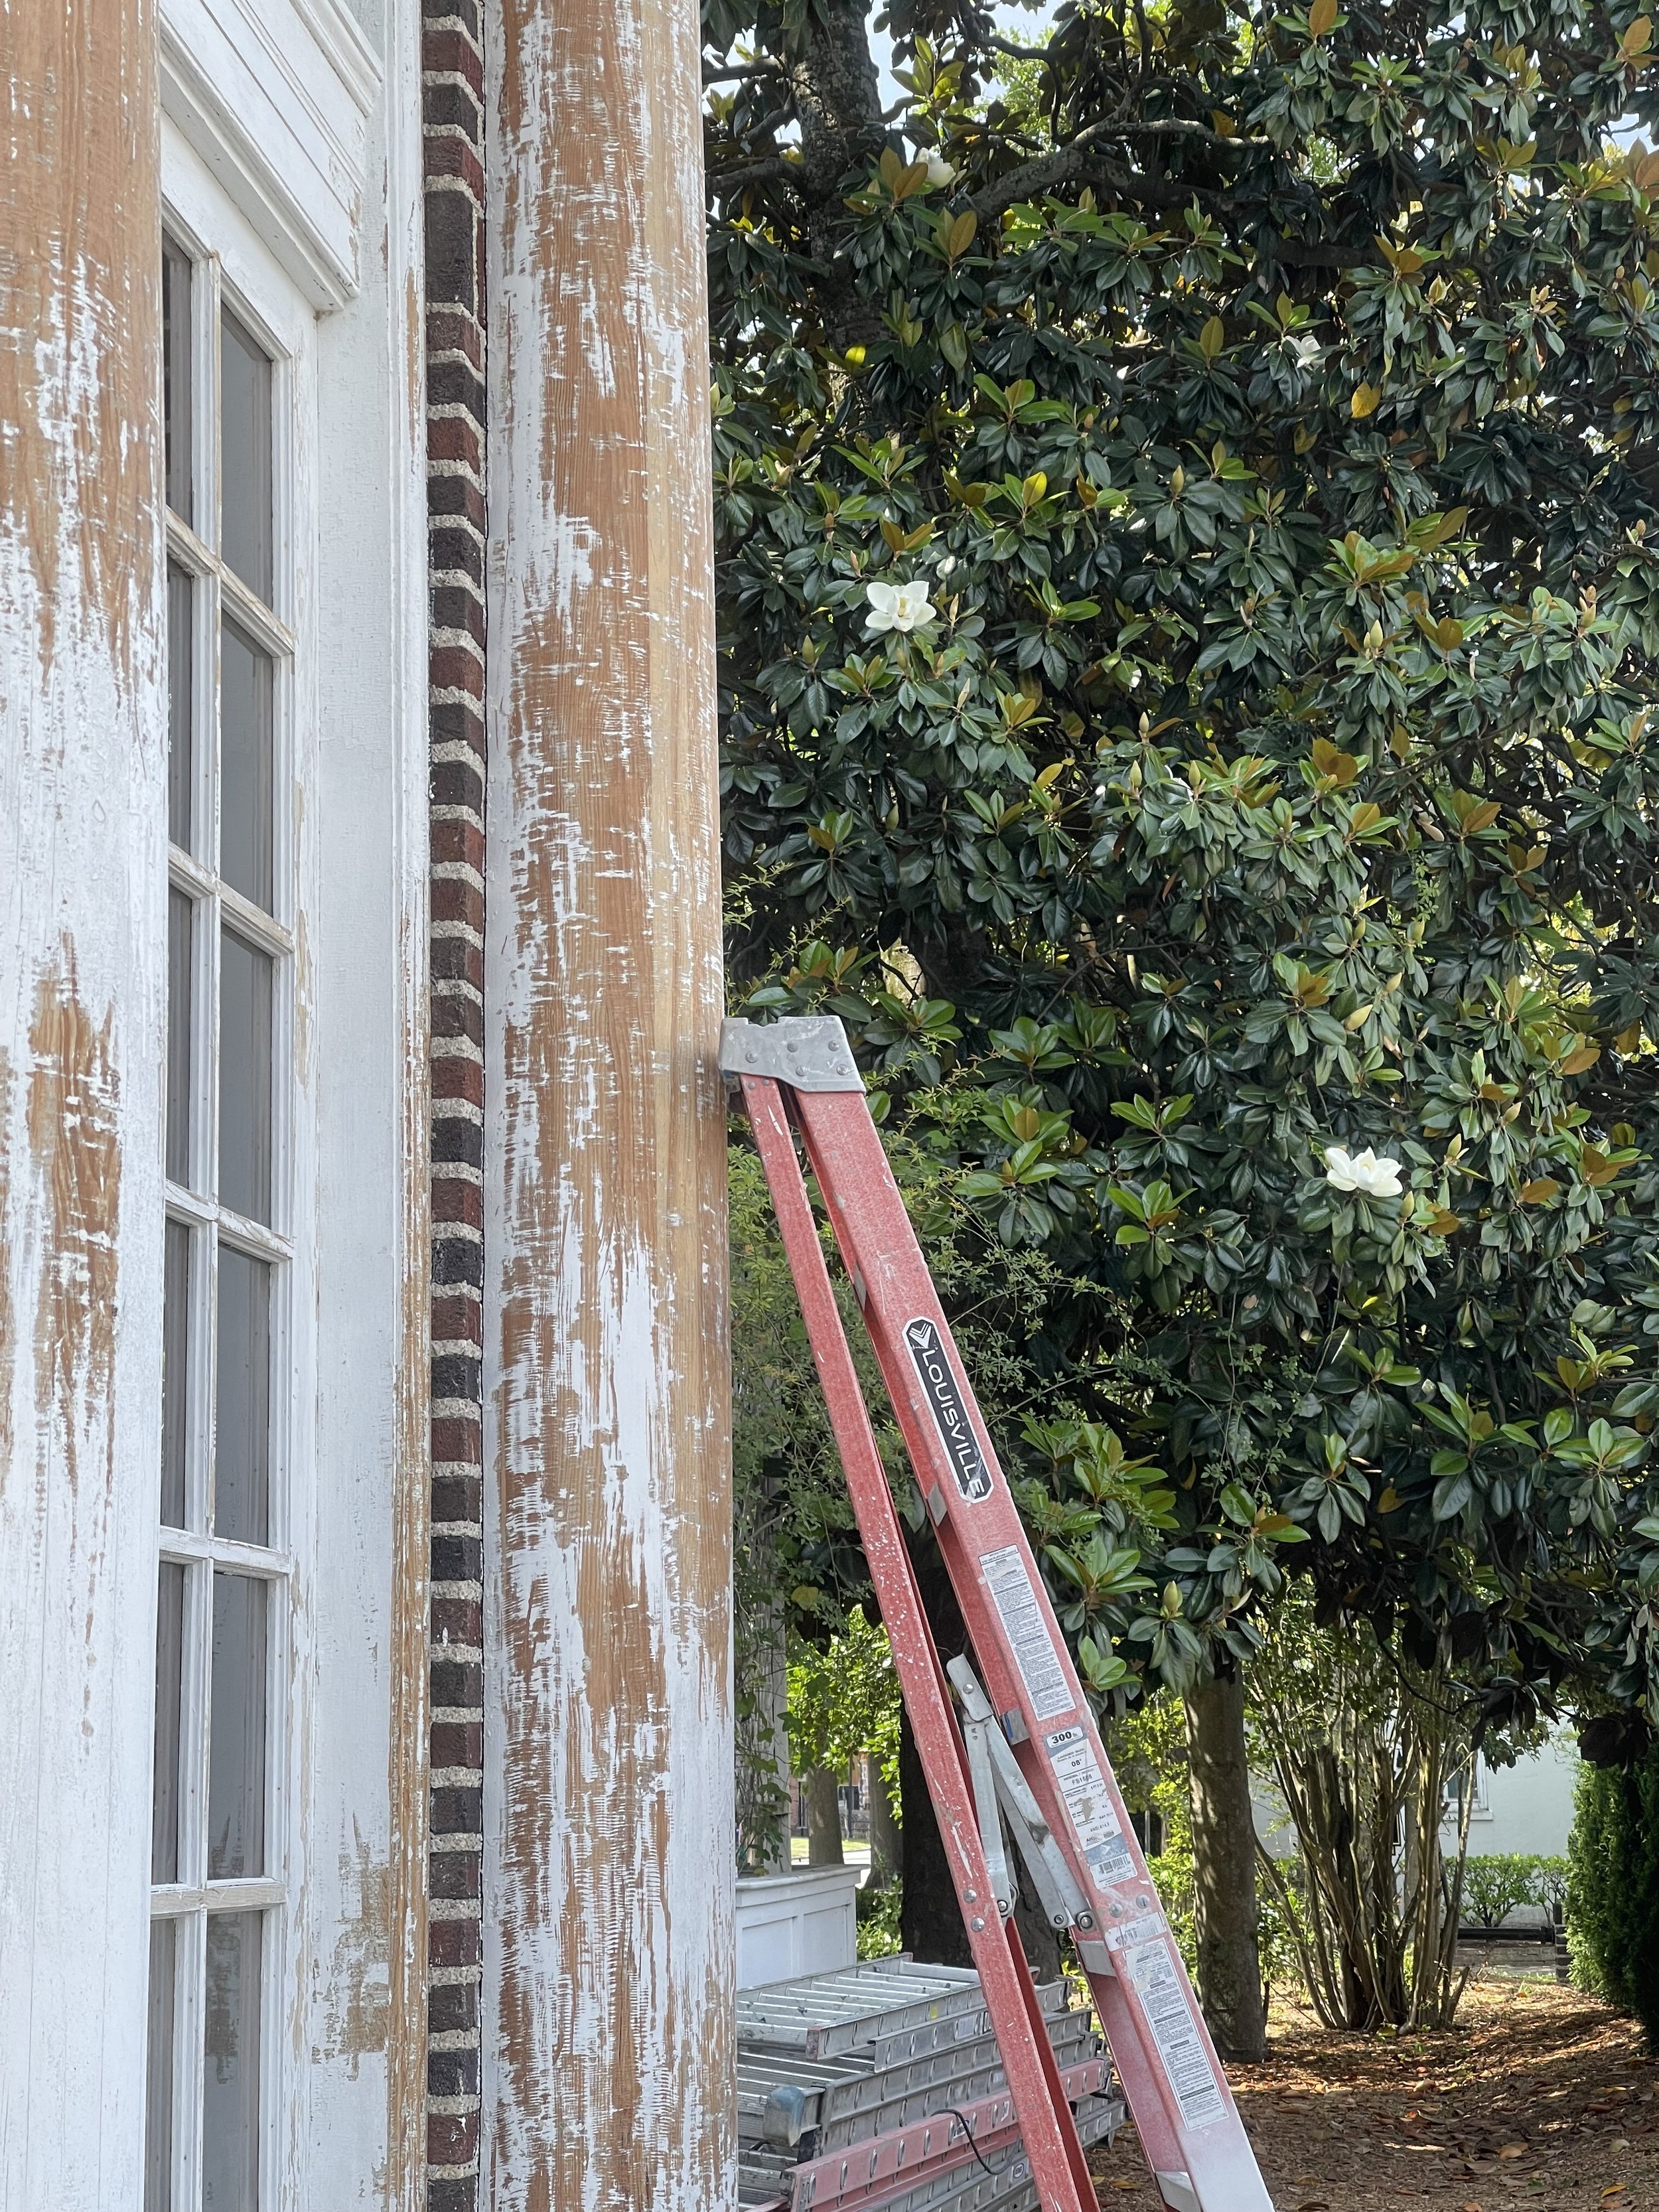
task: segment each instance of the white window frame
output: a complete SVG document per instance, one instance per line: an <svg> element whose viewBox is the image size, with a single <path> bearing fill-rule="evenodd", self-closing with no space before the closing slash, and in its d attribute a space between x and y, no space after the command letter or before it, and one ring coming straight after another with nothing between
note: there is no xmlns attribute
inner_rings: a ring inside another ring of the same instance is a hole
<svg viewBox="0 0 1659 2212"><path fill-rule="evenodd" d="M301 2101L289 2054L303 2051L301 1784L309 1686L299 1662L314 1523L315 1274L308 1225L314 1218L316 1093L307 1052L303 950L311 897L301 827L315 789L317 676L313 635L317 486L311 427L316 420L316 322L313 309L192 149L163 128L163 228L191 255L192 471L198 516L217 512L216 419L221 300L272 356L272 601L268 609L234 576L201 533L167 514L168 553L193 575L192 761L195 822L216 821L216 712L221 608L273 656L273 910L267 915L198 861L169 847L169 880L192 896L191 1180L197 1189L167 1184L167 1215L192 1225L185 1519L205 1528L204 1480L214 1421L216 1272L207 1255L218 1238L271 1263L269 1529L264 1547L172 1528L162 1531L158 1559L200 1565L186 1582L182 1742L204 1756L181 1773L182 1829L199 1840L207 1783L205 1711L213 1565L237 1567L269 1583L265 1732L265 1876L213 1884L181 1854L180 1883L152 1888L152 1917L189 1916L174 2021L174 2185L177 2212L198 2212L203 2086L200 2075L206 1911L261 1911L259 2212L300 2212L290 2153ZM271 1226L250 1221L202 1194L219 1124L215 1041L222 916L273 958Z"/></svg>

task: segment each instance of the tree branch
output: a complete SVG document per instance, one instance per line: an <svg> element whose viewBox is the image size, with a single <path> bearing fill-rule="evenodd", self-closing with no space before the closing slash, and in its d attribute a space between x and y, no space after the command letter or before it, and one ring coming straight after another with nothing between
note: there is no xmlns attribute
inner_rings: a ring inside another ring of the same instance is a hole
<svg viewBox="0 0 1659 2212"><path fill-rule="evenodd" d="M1085 127L1063 146L1021 165L973 196L972 204L981 222L998 217L1006 208L1049 191L1097 166L1115 190L1140 197L1150 205L1182 206L1195 197L1233 205L1232 198L1186 179L1136 179L1125 171L1112 174L1110 164L1098 162L1097 149L1139 138L1177 137L1224 149L1255 149L1270 147L1272 142L1260 138L1224 137L1197 122L1170 118L1139 123L1103 118Z"/></svg>
<svg viewBox="0 0 1659 2212"><path fill-rule="evenodd" d="M701 80L705 87L727 81L755 78L764 76L782 76L785 73L781 64L769 58L750 63L715 69L704 68Z"/></svg>
<svg viewBox="0 0 1659 2212"><path fill-rule="evenodd" d="M711 195L724 198L757 184L799 179L799 165L788 162L779 157L774 157L726 172L711 172L707 179Z"/></svg>

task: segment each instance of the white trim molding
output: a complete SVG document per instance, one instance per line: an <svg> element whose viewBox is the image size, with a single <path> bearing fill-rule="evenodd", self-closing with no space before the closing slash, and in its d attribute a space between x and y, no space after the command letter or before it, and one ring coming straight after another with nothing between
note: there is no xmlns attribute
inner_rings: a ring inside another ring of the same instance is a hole
<svg viewBox="0 0 1659 2212"><path fill-rule="evenodd" d="M161 10L162 107L312 305L322 310L343 306L359 289L360 228L367 177L371 120L380 97L382 73L377 56L337 0L163 0Z"/></svg>

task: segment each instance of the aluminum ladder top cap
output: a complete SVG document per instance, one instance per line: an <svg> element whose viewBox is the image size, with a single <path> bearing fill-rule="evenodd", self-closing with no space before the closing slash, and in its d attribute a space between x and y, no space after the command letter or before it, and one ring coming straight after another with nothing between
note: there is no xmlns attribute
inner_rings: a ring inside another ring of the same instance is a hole
<svg viewBox="0 0 1659 2212"><path fill-rule="evenodd" d="M863 1092L864 1085L841 1020L833 1015L787 1017L762 1025L741 1019L726 1019L720 1031L719 1065L723 1074L734 1079L747 1075L771 1079L805 1092Z"/></svg>

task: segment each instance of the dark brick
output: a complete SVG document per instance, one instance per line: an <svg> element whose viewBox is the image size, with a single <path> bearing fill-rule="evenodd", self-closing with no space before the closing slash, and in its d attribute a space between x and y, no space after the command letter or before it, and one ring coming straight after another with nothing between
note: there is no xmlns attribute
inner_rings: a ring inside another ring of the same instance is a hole
<svg viewBox="0 0 1659 2212"><path fill-rule="evenodd" d="M483 1249L475 1239L433 1237L434 1261L433 1273L434 1285L465 1284L482 1287L483 1270ZM459 1391L440 1394L450 1395L470 1395Z"/></svg>
<svg viewBox="0 0 1659 2212"><path fill-rule="evenodd" d="M441 1650L447 1644L476 1647L481 1646L483 1632L482 1607L476 1599L440 1594L431 1599L431 1632L435 1648ZM455 1700L459 1710L482 1709L482 1694L470 1700Z"/></svg>
<svg viewBox="0 0 1659 2212"><path fill-rule="evenodd" d="M435 584L430 594L432 622L437 629L463 631L475 639L482 650L484 641L485 616L482 599L477 592L463 585Z"/></svg>
<svg viewBox="0 0 1659 2212"><path fill-rule="evenodd" d="M478 1524L482 1518L482 1475L471 1472L437 1474L433 1480L432 1510L434 1522L437 1526Z"/></svg>
<svg viewBox="0 0 1659 2212"><path fill-rule="evenodd" d="M478 769L459 760L450 759L434 763L429 772L428 792L434 806L463 806L482 814L484 793L483 775ZM433 708L431 716L433 741L439 743L454 742L439 736L435 726L439 714L463 711L447 704Z"/></svg>
<svg viewBox="0 0 1659 2212"><path fill-rule="evenodd" d="M478 1991L474 1982L439 1984L431 1990L428 2008L428 2026L434 2033L450 2033L475 2030L479 2023Z"/></svg>
<svg viewBox="0 0 1659 2212"><path fill-rule="evenodd" d="M451 2048L429 2051L428 2063L428 2093L435 2097L475 2096L478 2094L479 2072L479 2054L477 2049Z"/></svg>
<svg viewBox="0 0 1659 2212"><path fill-rule="evenodd" d="M458 1116L434 1117L432 1154L435 1162L450 1162L481 1168L483 1164L483 1130L477 1122ZM454 1279L467 1279L464 1275Z"/></svg>
<svg viewBox="0 0 1659 2212"><path fill-rule="evenodd" d="M447 1352L436 1355L431 1361L431 1393L436 1398L480 1401L482 1391L482 1364L479 1358Z"/></svg>
<svg viewBox="0 0 1659 2212"><path fill-rule="evenodd" d="M478 2182L475 2173L464 2176L439 2176L430 2179L428 2185L427 2212L477 2212Z"/></svg>
<svg viewBox="0 0 1659 2212"><path fill-rule="evenodd" d="M482 1832L482 1786L437 1788L431 1792L431 1826L434 1834L479 1836Z"/></svg>
<svg viewBox="0 0 1659 2212"><path fill-rule="evenodd" d="M428 531L428 557L433 574L447 578L465 576L482 597L484 585L484 550L482 535L459 519L447 520Z"/></svg>
<svg viewBox="0 0 1659 2212"><path fill-rule="evenodd" d="M451 1850L434 1849L428 1855L430 1896L434 1899L451 1902L472 1900L480 1895L480 1852L471 1849Z"/></svg>
<svg viewBox="0 0 1659 2212"><path fill-rule="evenodd" d="M468 138L476 139L481 135L483 118L480 101L465 86L451 82L423 83L422 106L423 125L428 129L458 129Z"/></svg>
<svg viewBox="0 0 1659 2212"><path fill-rule="evenodd" d="M477 1921L469 1917L453 1919L434 1917L428 1921L428 1954L429 1964L434 1967L462 1967L478 1965L481 1952L480 1929Z"/></svg>
<svg viewBox="0 0 1659 2212"><path fill-rule="evenodd" d="M482 1548L480 1538L445 1533L434 1535L431 1544L431 1573L434 1582L479 1582L482 1571Z"/></svg>
<svg viewBox="0 0 1659 2212"><path fill-rule="evenodd" d="M468 477L451 471L428 472L427 499L429 524L433 517L464 517L482 533L486 526L486 508L481 484Z"/></svg>
<svg viewBox="0 0 1659 2212"><path fill-rule="evenodd" d="M483 1759L483 1728L481 1721L467 1722L440 1722L433 1726L431 1748L433 1767L439 1770L481 1769Z"/></svg>
<svg viewBox="0 0 1659 2212"><path fill-rule="evenodd" d="M483 1701L482 1668L477 1661L457 1660L434 1656L430 1664L430 1694L434 1706L464 1709L481 1708Z"/></svg>
<svg viewBox="0 0 1659 2212"><path fill-rule="evenodd" d="M485 411L485 389L483 377L475 367L465 361L450 358L436 362L429 372L428 391L430 405L467 406L481 422Z"/></svg>

